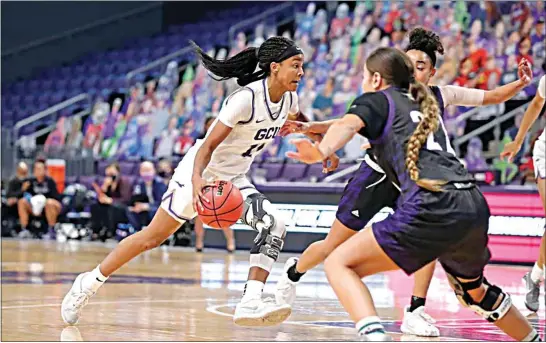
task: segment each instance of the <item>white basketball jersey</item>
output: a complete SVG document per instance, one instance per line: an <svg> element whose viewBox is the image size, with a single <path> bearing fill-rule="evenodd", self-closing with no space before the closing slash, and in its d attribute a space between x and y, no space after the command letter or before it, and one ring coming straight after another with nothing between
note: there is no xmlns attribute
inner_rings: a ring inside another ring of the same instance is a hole
<svg viewBox="0 0 546 343"><path fill-rule="evenodd" d="M272 103L269 98L269 93L267 89L267 78L252 83L233 92L224 102L218 117L214 122L208 132L207 137L219 120L227 126L232 127L232 131L215 150L208 165L203 174L204 179L212 177L218 179L229 180L247 173L255 157L273 141L290 114L295 114L299 112L297 93L293 92L286 92L278 103ZM195 154L204 141L200 140L189 150L187 155Z"/></svg>

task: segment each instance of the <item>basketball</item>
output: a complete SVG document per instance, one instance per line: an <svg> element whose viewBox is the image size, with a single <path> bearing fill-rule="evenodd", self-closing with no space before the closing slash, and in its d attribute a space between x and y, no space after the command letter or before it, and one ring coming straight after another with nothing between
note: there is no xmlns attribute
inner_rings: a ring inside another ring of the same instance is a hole
<svg viewBox="0 0 546 343"><path fill-rule="evenodd" d="M203 223L217 229L227 228L236 223L243 213L243 197L238 188L228 181L223 181L216 181L214 186L208 186L203 189L203 196L210 201L208 203L203 201L203 210L201 210L200 206L197 206L198 214Z"/></svg>

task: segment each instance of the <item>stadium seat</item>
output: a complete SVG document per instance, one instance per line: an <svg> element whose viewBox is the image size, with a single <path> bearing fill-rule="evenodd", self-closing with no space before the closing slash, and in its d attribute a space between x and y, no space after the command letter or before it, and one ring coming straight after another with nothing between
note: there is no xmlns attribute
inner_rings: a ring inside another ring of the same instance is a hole
<svg viewBox="0 0 546 343"><path fill-rule="evenodd" d="M307 164L297 163L286 163L282 171L282 172L281 176L276 180L283 181L300 181L303 177L305 175L307 168L308 170L308 166Z"/></svg>
<svg viewBox="0 0 546 343"><path fill-rule="evenodd" d="M267 181L273 180L279 178L282 172L284 165L283 163L265 162L261 165L261 168L266 170L266 174L265 176Z"/></svg>

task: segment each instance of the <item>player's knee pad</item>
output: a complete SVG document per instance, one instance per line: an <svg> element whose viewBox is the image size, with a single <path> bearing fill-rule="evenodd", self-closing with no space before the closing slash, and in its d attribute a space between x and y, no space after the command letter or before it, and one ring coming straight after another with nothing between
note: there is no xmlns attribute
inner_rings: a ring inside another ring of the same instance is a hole
<svg viewBox="0 0 546 343"><path fill-rule="evenodd" d="M446 272L449 282L453 288L460 303L464 306L468 307L475 312L490 322L494 322L504 317L509 310L512 304L510 296L498 287L494 285L489 284L486 279L482 276L476 280L468 282L462 282L452 275ZM467 291L479 288L482 284L486 284L488 287L484 296L480 302L476 302Z"/></svg>
<svg viewBox="0 0 546 343"><path fill-rule="evenodd" d="M275 215L273 206L267 198L262 193L256 193L248 196L245 201L242 219L244 223L250 226L255 230L259 232L263 230L269 230L272 235L283 238L285 234L285 224Z"/></svg>
<svg viewBox="0 0 546 343"><path fill-rule="evenodd" d="M254 241L253 246L250 251L251 255L250 262L251 266L256 266L266 270L270 271L274 263L278 258L284 244L284 238L286 231L284 223L281 219L275 216L273 206L263 194L256 193L248 196L245 202L245 208L243 218L244 222L259 232Z"/></svg>

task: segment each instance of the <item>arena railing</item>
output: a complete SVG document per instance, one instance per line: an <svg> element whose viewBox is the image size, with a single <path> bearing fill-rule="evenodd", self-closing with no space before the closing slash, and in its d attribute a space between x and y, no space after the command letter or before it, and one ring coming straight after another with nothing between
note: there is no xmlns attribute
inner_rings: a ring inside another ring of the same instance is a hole
<svg viewBox="0 0 546 343"><path fill-rule="evenodd" d="M145 13L162 5L161 2L157 2L143 6L139 8L120 14L108 17L74 29L68 30L53 36L35 40L7 51L1 54L2 59L8 56L19 54L56 41L66 39L71 39L75 36L93 29L135 16Z"/></svg>
<svg viewBox="0 0 546 343"><path fill-rule="evenodd" d="M453 146L455 151L460 155L460 146L475 137L491 129L494 129L493 133L494 135L494 142L499 143L502 138L501 125L504 122L511 119L517 115L524 112L530 103L529 102L516 108L511 111L500 116L472 131L464 135L453 140ZM485 109L482 107L477 107L460 115L457 119L457 124L465 121L474 115ZM540 77L535 77L530 84L534 84L539 83ZM501 115L502 111L497 111L497 115ZM493 106L499 106L498 104Z"/></svg>
<svg viewBox="0 0 546 343"><path fill-rule="evenodd" d="M60 111L77 104L82 104L83 109L77 113L71 114L70 118L81 117L90 114L93 105L91 96L85 93L83 93L70 99L64 101L26 118L19 121L15 124L12 130L9 144L6 146L3 144L2 149L2 154L7 153L12 159L11 167L13 168L21 157L19 148L20 144L20 132L22 128L35 122L45 118L51 118L53 123L50 125L25 136L29 136L35 139L40 136L53 131L56 126L58 118L61 116ZM12 170L6 170L9 173L14 171Z"/></svg>
<svg viewBox="0 0 546 343"><path fill-rule="evenodd" d="M498 117L474 130L458 138L453 141L453 146L456 152L459 154L461 145L467 142L471 139L489 130L494 128L494 142L500 142L501 138L501 124L506 121L525 111L528 106L529 106L530 102L528 102Z"/></svg>

